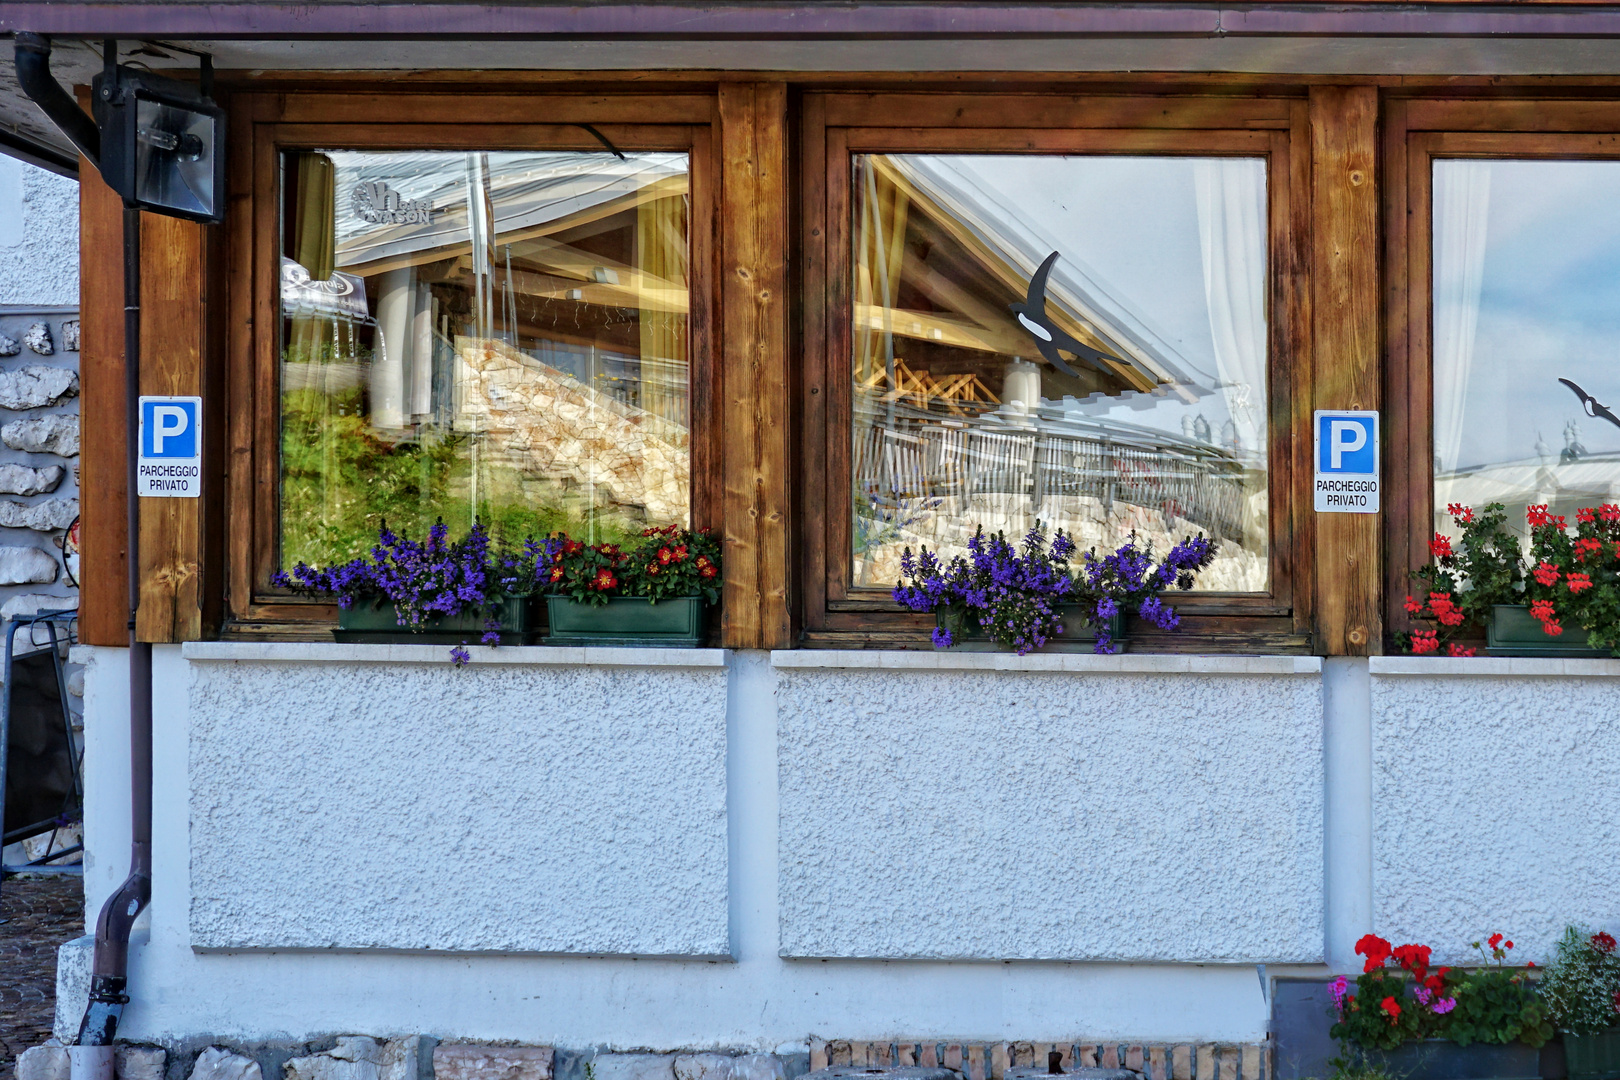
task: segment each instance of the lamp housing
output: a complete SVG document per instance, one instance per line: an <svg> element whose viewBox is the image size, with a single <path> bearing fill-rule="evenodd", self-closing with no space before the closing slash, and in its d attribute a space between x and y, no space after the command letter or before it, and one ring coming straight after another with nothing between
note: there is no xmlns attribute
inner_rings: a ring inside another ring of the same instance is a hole
<svg viewBox="0 0 1620 1080"><path fill-rule="evenodd" d="M111 81L105 72L93 80L94 111L101 134L100 170L104 180L128 204L161 214L217 225L224 220L226 116L223 110L193 85L119 65Z"/></svg>

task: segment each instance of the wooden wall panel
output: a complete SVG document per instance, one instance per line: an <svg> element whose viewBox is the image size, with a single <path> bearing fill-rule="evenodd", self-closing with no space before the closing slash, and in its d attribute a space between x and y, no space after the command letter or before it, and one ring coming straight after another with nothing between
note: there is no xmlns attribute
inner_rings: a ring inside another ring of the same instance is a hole
<svg viewBox="0 0 1620 1080"><path fill-rule="evenodd" d="M786 167L787 119L786 87L780 83L722 84L718 97L721 132L721 419L725 569L723 645L733 648L783 648L791 644L788 580L789 405L788 266L789 197Z"/></svg>
<svg viewBox="0 0 1620 1080"><path fill-rule="evenodd" d="M154 214L142 214L142 256L141 391L145 395L198 396L203 394L202 373L206 347L206 226ZM138 640L157 643L196 640L202 636L202 498L149 498L142 501L140 528L140 601L137 613ZM205 405L203 423L205 438L216 420Z"/></svg>
<svg viewBox="0 0 1620 1080"><path fill-rule="evenodd" d="M1378 409L1380 405L1379 305L1380 300L1378 210L1376 175L1378 92L1374 86L1312 87L1309 101L1312 142L1314 391L1314 409ZM1316 651L1330 655L1366 655L1382 651L1381 595L1380 516L1367 514L1319 514L1315 519ZM1309 428L1298 436L1311 441ZM1385 453L1385 476L1391 468Z"/></svg>
<svg viewBox="0 0 1620 1080"><path fill-rule="evenodd" d="M103 183L92 164L80 160L81 452L78 465L81 509L80 639L92 645L123 646L128 644L128 608L127 595L124 344L121 200Z"/></svg>

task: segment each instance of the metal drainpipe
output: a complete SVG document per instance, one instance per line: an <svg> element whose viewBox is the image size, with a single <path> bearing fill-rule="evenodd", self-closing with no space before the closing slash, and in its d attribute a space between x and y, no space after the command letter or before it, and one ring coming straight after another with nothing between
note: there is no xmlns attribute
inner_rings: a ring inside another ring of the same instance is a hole
<svg viewBox="0 0 1620 1080"><path fill-rule="evenodd" d="M72 1080L112 1080L114 1071L113 1043L124 1005L128 1003L128 944L133 923L149 901L151 872L152 743L151 646L136 640L136 612L139 601L139 501L136 495L139 440L140 274L140 210L127 203L123 214L124 239L127 548L131 778L132 784L130 876L104 904L98 918L88 1006L75 1045L69 1048ZM50 40L42 35L20 32L14 36L18 84L99 170L100 132L49 72ZM116 93L116 42L105 43L103 92Z"/></svg>

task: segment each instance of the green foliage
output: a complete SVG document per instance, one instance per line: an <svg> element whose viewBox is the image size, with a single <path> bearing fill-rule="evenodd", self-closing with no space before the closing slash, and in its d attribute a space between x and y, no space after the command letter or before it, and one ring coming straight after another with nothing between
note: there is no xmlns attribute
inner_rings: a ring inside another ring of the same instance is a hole
<svg viewBox="0 0 1620 1080"><path fill-rule="evenodd" d="M1444 1036L1463 1046L1476 1042L1499 1044L1521 1042L1534 1047L1541 1047L1551 1038L1553 1031L1546 1005L1539 1000L1525 973L1503 968L1488 968L1471 971L1455 989L1456 1005L1444 1030Z"/></svg>
<svg viewBox="0 0 1620 1080"><path fill-rule="evenodd" d="M1620 1023L1620 956L1617 952L1615 938L1605 932L1595 934L1572 925L1568 927L1558 945L1554 963L1542 976L1538 990L1549 1011L1552 1022L1558 1030L1577 1035L1595 1035Z"/></svg>
<svg viewBox="0 0 1620 1080"><path fill-rule="evenodd" d="M549 541L552 565L546 584L548 591L565 594L577 603L604 606L612 596L646 597L652 602L679 596L702 596L709 604L719 603L721 588L721 546L709 529L690 530L673 525L658 529L646 529L627 549L616 543L588 545L563 534Z"/></svg>
<svg viewBox="0 0 1620 1080"><path fill-rule="evenodd" d="M1351 1048L1327 1062L1331 1070L1324 1080L1400 1080L1381 1063L1376 1063L1366 1055Z"/></svg>
<svg viewBox="0 0 1620 1080"><path fill-rule="evenodd" d="M455 535L465 535L474 524L472 459L469 437L451 432L433 432L392 440L374 431L365 413L361 388L332 393L310 388L282 394L281 457L281 563L333 566L369 553L385 520L401 535L422 536L441 518ZM479 472L477 516L497 545L516 546L526 537L540 537L559 532L593 533L597 541L623 543L640 533L639 523L600 512L588 523L585 505L565 499L560 489L539 497L513 470L484 467Z"/></svg>
<svg viewBox="0 0 1620 1080"><path fill-rule="evenodd" d="M1410 992L1414 984L1401 973L1380 966L1357 977L1354 993L1345 996L1338 1021L1330 1028L1330 1036L1351 1047L1367 1049L1393 1050L1408 1041L1426 1038L1436 1034L1443 1018L1421 1005Z"/></svg>

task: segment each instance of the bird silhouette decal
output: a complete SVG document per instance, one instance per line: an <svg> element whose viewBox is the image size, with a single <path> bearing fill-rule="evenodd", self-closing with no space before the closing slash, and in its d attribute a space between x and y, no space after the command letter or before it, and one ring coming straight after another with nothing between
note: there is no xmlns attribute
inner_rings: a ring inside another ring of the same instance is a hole
<svg viewBox="0 0 1620 1080"><path fill-rule="evenodd" d="M1041 355L1059 370L1070 376L1078 375L1060 355L1060 349L1087 361L1099 370L1110 373L1114 372L1104 360L1122 361L1081 343L1052 322L1046 314L1046 287L1050 271L1060 254L1054 250L1042 263L1030 281L1025 302L1009 304L1009 310L1016 314L1019 322L1030 335L1035 338Z"/></svg>
<svg viewBox="0 0 1620 1080"><path fill-rule="evenodd" d="M1580 400L1587 415L1596 418L1604 419L1620 428L1620 419L1607 407L1599 402L1578 385L1570 380L1561 378L1557 380L1571 389Z"/></svg>

